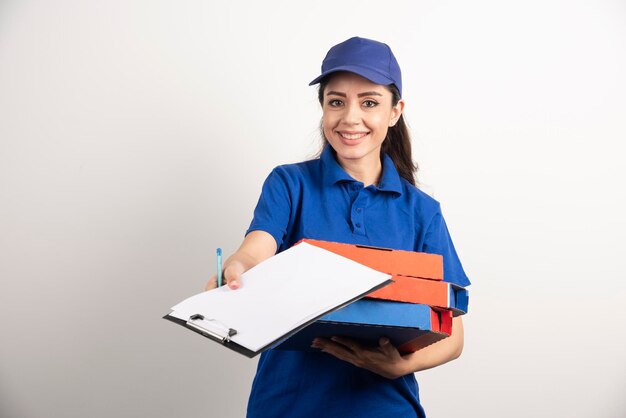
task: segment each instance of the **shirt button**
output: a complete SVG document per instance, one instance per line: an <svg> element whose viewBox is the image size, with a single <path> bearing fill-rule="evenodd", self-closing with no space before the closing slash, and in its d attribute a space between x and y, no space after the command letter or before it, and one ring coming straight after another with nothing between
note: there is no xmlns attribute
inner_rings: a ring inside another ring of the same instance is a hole
<svg viewBox="0 0 626 418"><path fill-rule="evenodd" d="M356 228L360 228L361 226L361 224L359 223L357 223L355 224Z"/></svg>
<svg viewBox="0 0 626 418"><path fill-rule="evenodd" d="M357 208L356 211L357 213L361 213L362 209L361 208Z"/></svg>

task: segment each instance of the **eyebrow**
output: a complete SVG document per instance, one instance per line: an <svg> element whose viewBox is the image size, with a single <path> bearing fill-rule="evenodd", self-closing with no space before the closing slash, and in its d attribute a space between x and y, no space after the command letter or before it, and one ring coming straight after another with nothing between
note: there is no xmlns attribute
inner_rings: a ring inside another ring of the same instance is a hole
<svg viewBox="0 0 626 418"><path fill-rule="evenodd" d="M369 92L364 92L357 94L357 97L372 96L384 96L380 93L375 91L367 91ZM348 96L344 93L336 91L330 91L326 94L329 95L333 95L342 97L346 97Z"/></svg>

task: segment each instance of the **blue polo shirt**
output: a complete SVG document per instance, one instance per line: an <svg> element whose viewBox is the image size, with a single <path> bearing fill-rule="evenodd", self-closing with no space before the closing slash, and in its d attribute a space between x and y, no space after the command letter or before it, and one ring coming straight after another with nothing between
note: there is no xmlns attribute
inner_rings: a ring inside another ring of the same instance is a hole
<svg viewBox="0 0 626 418"><path fill-rule="evenodd" d="M399 176L390 158L384 155L380 184L366 187L347 174L335 159L331 147L327 145L319 159L276 167L265 181L248 233L255 230L264 230L274 237L280 252L290 247L302 238L308 238L439 254L443 256L445 280L463 286L470 284L456 253L441 212L439 203ZM267 350L260 358L248 405L248 418L351 417L425 417L419 401L418 385L413 374L390 380L323 353L274 350Z"/></svg>

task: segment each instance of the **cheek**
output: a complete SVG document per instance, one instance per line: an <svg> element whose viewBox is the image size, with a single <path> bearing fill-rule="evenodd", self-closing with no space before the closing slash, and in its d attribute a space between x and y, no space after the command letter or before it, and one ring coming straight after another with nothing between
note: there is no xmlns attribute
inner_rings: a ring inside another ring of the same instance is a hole
<svg viewBox="0 0 626 418"><path fill-rule="evenodd" d="M390 120L390 115L386 113L381 113L379 114L372 115L372 116L369 120L372 129L381 130L386 130L388 128Z"/></svg>
<svg viewBox="0 0 626 418"><path fill-rule="evenodd" d="M388 128L393 119L395 114L394 113L391 108L381 117L381 125L384 125L386 130Z"/></svg>
<svg viewBox="0 0 626 418"><path fill-rule="evenodd" d="M328 132L332 131L332 129L336 126L337 122L336 118L333 114L328 112L324 112L322 118L322 128L326 134L326 132Z"/></svg>
<svg viewBox="0 0 626 418"><path fill-rule="evenodd" d="M325 120L323 120L322 125L321 127L324 138L328 140L331 136L332 134L332 130L329 126L327 121Z"/></svg>

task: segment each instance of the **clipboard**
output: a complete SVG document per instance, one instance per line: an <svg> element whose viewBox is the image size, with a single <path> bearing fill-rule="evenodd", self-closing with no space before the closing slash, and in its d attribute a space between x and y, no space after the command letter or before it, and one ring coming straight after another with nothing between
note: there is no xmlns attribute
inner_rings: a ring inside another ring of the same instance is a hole
<svg viewBox="0 0 626 418"><path fill-rule="evenodd" d="M341 305L336 307L313 318L283 335L268 343L259 350L251 350L233 341L232 338L237 334L237 330L221 325L216 325L215 322L207 319L202 314L194 314L187 320L178 318L169 314L162 318L182 326L226 347L249 358L253 358L261 353L298 334L303 330L325 316L335 311L343 308L363 298L368 291ZM391 279L377 286L373 290L379 289L391 283Z"/></svg>
<svg viewBox="0 0 626 418"><path fill-rule="evenodd" d="M231 337L236 334L236 330L229 328L225 331L225 329L217 330L213 327L207 325L207 321L203 315L197 314L193 315L187 320L177 318L168 314L162 317L165 319L182 326L224 346L234 351L251 358L258 354L250 350L231 341Z"/></svg>
<svg viewBox="0 0 626 418"><path fill-rule="evenodd" d="M391 283L389 274L382 273L326 250L306 243L299 243L250 269L241 276L241 288L234 291L225 286L195 295L174 306L171 313L163 317L247 357L251 358L295 334L325 315L350 304L371 292Z"/></svg>

